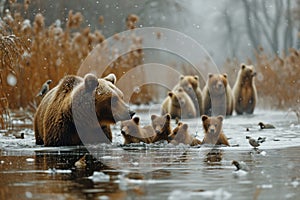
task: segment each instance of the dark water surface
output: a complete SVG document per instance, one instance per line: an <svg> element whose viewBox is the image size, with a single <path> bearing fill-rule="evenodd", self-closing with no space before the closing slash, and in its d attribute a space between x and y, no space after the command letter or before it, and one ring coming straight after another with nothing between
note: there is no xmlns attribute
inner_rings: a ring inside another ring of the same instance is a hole
<svg viewBox="0 0 300 200"><path fill-rule="evenodd" d="M291 113L259 110L252 116L232 116L224 120L224 132L230 138L231 147L220 147L213 149L209 147L197 147L192 148L181 145L176 147L167 144L147 145L140 144L127 147L120 147L119 143L122 143L122 138L119 132L119 123L113 130L115 137L113 145L99 145L86 148L82 147L69 147L49 148L34 145L34 135L31 129L22 128L11 133L3 130L0 134L0 199L299 199L300 191L300 126L297 122L297 118ZM245 138L246 134L256 138L260 136L267 138L266 142L262 144L259 150L255 150L250 146ZM187 120L191 133L203 138L203 131L199 119ZM235 171L235 167L231 164L232 160L243 161L249 168L249 172ZM276 126L276 129L260 130L256 123L260 121L271 123ZM74 163L87 153L86 167L82 169L74 167ZM140 110L139 115L145 124L149 123L149 109L144 109L148 111ZM13 134L24 133L24 139L16 139Z"/></svg>

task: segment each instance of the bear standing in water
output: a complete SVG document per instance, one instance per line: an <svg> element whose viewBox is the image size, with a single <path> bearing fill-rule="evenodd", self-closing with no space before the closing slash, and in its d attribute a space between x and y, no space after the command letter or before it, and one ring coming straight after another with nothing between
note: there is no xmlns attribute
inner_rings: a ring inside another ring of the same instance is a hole
<svg viewBox="0 0 300 200"><path fill-rule="evenodd" d="M88 74L83 78L73 75L69 75L65 77L51 90L45 95L37 109L34 119L34 127L36 142L36 144L48 146L81 145L83 138L86 142L91 143L104 142L100 138L105 136L99 133L104 132L107 138L111 141L112 137L110 126L118 121L130 119L133 114L123 100L123 93L115 86L116 78L114 74L110 74L104 78L99 79L95 76L91 74ZM77 130L79 130L84 133L79 136Z"/></svg>
<svg viewBox="0 0 300 200"><path fill-rule="evenodd" d="M204 114L210 116L215 115L232 115L234 104L234 102L231 88L228 82L227 78L227 74L223 73L225 74L208 74L208 79L206 84L204 88L203 89L203 102Z"/></svg>
<svg viewBox="0 0 300 200"><path fill-rule="evenodd" d="M257 93L254 78L256 75L256 73L254 69L254 66L250 65L248 66L244 64L241 64L241 65L235 84L233 88L233 91L235 103L235 110L238 115L245 113L248 114L252 114L254 111L257 99Z"/></svg>

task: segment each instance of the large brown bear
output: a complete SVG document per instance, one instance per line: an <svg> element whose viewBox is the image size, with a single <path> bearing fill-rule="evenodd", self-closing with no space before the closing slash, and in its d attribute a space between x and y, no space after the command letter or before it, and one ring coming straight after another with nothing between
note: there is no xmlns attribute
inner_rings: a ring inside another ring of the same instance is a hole
<svg viewBox="0 0 300 200"><path fill-rule="evenodd" d="M215 115L213 116L222 115L232 115L234 104L233 98L232 91L227 79L227 75L226 73L222 74L210 74L209 72L207 82L204 88L203 89L203 102L204 114L210 116Z"/></svg>
<svg viewBox="0 0 300 200"><path fill-rule="evenodd" d="M160 140L164 140L168 141L168 136L172 133L171 128L171 118L170 114L165 114L164 116L152 115L151 116L152 126L156 133L156 135L154 139L153 138L153 142L160 141Z"/></svg>
<svg viewBox="0 0 300 200"><path fill-rule="evenodd" d="M188 125L183 123L179 122L177 126L169 136L169 142L175 145L182 143L182 144L186 144L192 146L200 145L201 143L201 141L191 135L190 134L188 131Z"/></svg>
<svg viewBox="0 0 300 200"><path fill-rule="evenodd" d="M184 89L180 87L175 91L170 91L168 92L168 96L164 101L162 104L161 110L161 114L164 115L168 113L171 115L172 119L179 118L179 119L184 118L195 118L196 116L196 110L194 105L191 99L187 93L183 90Z"/></svg>
<svg viewBox="0 0 300 200"><path fill-rule="evenodd" d="M233 91L235 103L235 110L237 114L241 114L245 113L248 114L252 114L254 111L257 99L257 93L255 84L254 80L254 76L256 76L256 73L254 69L254 66L250 65L241 64L241 65L235 84L233 88Z"/></svg>
<svg viewBox="0 0 300 200"><path fill-rule="evenodd" d="M73 75L69 75L65 77L51 90L45 95L37 109L34 119L34 127L36 142L39 145L51 146L78 145L89 143L108 142L112 140L110 125L115 123L118 121L129 119L132 114L128 107L122 99L124 94L115 86L116 78L114 74L111 74L104 78L100 79L91 74L88 74L83 78ZM105 135L100 133L105 133Z"/></svg>
<svg viewBox="0 0 300 200"><path fill-rule="evenodd" d="M227 138L223 132L222 127L223 121L223 117L221 116L214 117L210 117L206 115L204 115L200 118L202 118L203 127L204 131L204 139L202 140L202 144L208 144L219 145L224 144L222 145L230 146L228 141Z"/></svg>
<svg viewBox="0 0 300 200"><path fill-rule="evenodd" d="M193 75L189 75L185 76L181 75L179 79L179 83L173 88L173 91L175 91L180 87L182 87L187 94L189 95L193 102L197 113L197 116L201 116L203 113L202 94L200 87L199 78L197 75L191 76Z"/></svg>
<svg viewBox="0 0 300 200"><path fill-rule="evenodd" d="M141 127L139 121L140 123L140 118L138 117L134 117L134 118L130 120L126 120L121 122L121 134L123 135L124 139L124 144L137 143L143 142L146 143L153 143L156 136L156 135L155 131L151 125Z"/></svg>

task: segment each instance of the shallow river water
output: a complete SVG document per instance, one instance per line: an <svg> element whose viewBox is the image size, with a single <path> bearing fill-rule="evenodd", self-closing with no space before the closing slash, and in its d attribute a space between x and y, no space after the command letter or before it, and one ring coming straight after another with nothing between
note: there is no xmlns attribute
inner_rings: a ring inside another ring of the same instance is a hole
<svg viewBox="0 0 300 200"><path fill-rule="evenodd" d="M294 114L278 111L256 110L254 115L229 117L224 120L223 129L232 147L189 147L181 145L175 147L167 144L120 146L122 139L118 124L113 128L114 140L113 145L101 145L85 147L63 147L51 148L35 145L34 134L31 128L22 128L11 133L4 131L0 132L0 199L299 199L300 193L300 127ZM190 133L195 134L201 139L203 138L202 125L199 118L185 121L189 124ZM150 123L150 114L157 113L157 108L137 107L138 114L141 118L143 124ZM266 137L266 141L257 149L253 149L245 138L247 134L254 138ZM249 171L235 171L236 167L231 164L232 160L243 162L249 167ZM277 129L260 130L258 125L260 121L273 124ZM74 163L86 154L86 168L75 168ZM24 139L16 139L13 133L24 133Z"/></svg>

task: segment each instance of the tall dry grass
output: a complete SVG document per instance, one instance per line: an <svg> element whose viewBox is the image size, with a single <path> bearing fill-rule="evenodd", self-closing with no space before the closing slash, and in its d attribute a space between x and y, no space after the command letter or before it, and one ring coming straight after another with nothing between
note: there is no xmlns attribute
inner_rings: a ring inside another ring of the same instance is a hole
<svg viewBox="0 0 300 200"><path fill-rule="evenodd" d="M102 43L105 39L100 30L91 31L89 27L82 27L81 23L84 19L80 12L74 13L70 10L65 27L61 27L57 21L48 27L45 26L44 18L41 14L37 14L33 22L24 19L18 12L14 13L7 12L1 23L0 42L1 51L0 56L1 60L0 65L1 74L0 97L0 116L8 115L8 110L13 109L24 108L28 109L33 113L40 100L36 95L44 82L49 79L52 79L51 87L57 84L62 77L68 74L76 74L80 65L95 46ZM127 71L136 66L142 63L142 57L143 51L139 49L130 52L123 56L121 56L106 68L105 74L115 73L118 79ZM149 101L150 96L141 94L149 94L148 88L142 88L139 94L133 94L137 96L131 99L134 104L134 100L143 101ZM133 22L126 22L131 26L127 29L132 29L138 18L127 18ZM5 124L4 118L0 117L0 124L3 128ZM138 44L136 41L136 45L141 45L141 40ZM129 39L136 40L136 38L124 38Z"/></svg>
<svg viewBox="0 0 300 200"><path fill-rule="evenodd" d="M254 65L256 69L257 73L255 80L256 85L258 94L258 106L263 108L270 109L280 109L289 110L287 109L297 110L300 106L300 81L299 77L300 73L300 51L292 48L290 48L287 54L283 53L280 55L269 55L264 52L263 48L259 48L261 49L255 53L256 57L255 61L249 59L243 62ZM225 70L229 75L229 79L232 86L235 81L236 77L241 61L234 59L232 60L228 59L224 65Z"/></svg>

